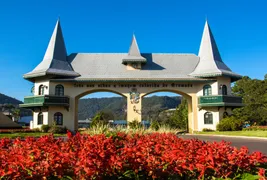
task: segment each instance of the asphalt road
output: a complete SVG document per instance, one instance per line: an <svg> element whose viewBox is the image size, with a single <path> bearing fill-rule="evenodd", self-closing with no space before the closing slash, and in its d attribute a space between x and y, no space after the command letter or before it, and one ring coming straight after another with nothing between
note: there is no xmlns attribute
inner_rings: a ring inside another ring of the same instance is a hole
<svg viewBox="0 0 267 180"><path fill-rule="evenodd" d="M251 152L259 151L267 155L267 139L254 139L250 138L228 137L223 137L204 135L206 136L200 135L179 135L179 137L186 139L193 139L195 138L206 141L211 141L211 142L215 141L220 142L223 140L229 142L231 142L231 145L236 147L239 148L243 146L249 147L248 148L250 153Z"/></svg>

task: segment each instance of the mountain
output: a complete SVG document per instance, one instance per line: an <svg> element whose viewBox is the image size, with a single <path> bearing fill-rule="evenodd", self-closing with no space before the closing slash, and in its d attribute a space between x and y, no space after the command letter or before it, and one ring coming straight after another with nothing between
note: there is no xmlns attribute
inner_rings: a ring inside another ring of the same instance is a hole
<svg viewBox="0 0 267 180"><path fill-rule="evenodd" d="M96 113L102 110L111 112L115 115L114 119L126 119L126 111L127 107L126 103L126 99L122 97L112 97L110 98L93 98L81 99L79 100L78 115L78 119L81 120L94 117ZM162 96L153 96L151 97L145 97L142 102L143 103L142 108L142 115L143 119L147 119L164 110L176 108L181 102L182 97L178 96L174 97Z"/></svg>
<svg viewBox="0 0 267 180"><path fill-rule="evenodd" d="M23 116L31 116L32 114L31 110L26 109L22 108L19 108L19 105L19 104L23 104L24 103L14 98L8 96L4 94L0 93L0 113L1 111L3 112L7 111L8 112L13 112L11 111L15 109L13 108L17 108L21 109L20 110L20 115Z"/></svg>
<svg viewBox="0 0 267 180"><path fill-rule="evenodd" d="M24 103L14 98L8 96L1 93L0 94L0 104L9 104L16 105Z"/></svg>

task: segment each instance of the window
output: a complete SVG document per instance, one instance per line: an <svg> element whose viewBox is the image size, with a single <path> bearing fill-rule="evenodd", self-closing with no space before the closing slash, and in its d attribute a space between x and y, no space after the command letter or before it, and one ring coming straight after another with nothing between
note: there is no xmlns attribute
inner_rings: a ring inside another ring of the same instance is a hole
<svg viewBox="0 0 267 180"><path fill-rule="evenodd" d="M64 87L61 85L56 85L55 90L55 95L60 96L64 96Z"/></svg>
<svg viewBox="0 0 267 180"><path fill-rule="evenodd" d="M40 85L39 88L39 93L38 94L40 95L44 95L44 85Z"/></svg>
<svg viewBox="0 0 267 180"><path fill-rule="evenodd" d="M58 125L63 125L63 117L62 113L58 112L54 114L54 120L57 126Z"/></svg>
<svg viewBox="0 0 267 180"><path fill-rule="evenodd" d="M206 112L204 115L204 124L213 124L213 116L211 112Z"/></svg>
<svg viewBox="0 0 267 180"><path fill-rule="evenodd" d="M37 124L40 125L44 124L43 123L43 115L41 111L38 115L38 120Z"/></svg>
<svg viewBox="0 0 267 180"><path fill-rule="evenodd" d="M226 85L222 85L222 95L227 95L227 86Z"/></svg>
<svg viewBox="0 0 267 180"><path fill-rule="evenodd" d="M211 86L209 85L205 85L203 88L203 96L208 96L212 94L211 90Z"/></svg>

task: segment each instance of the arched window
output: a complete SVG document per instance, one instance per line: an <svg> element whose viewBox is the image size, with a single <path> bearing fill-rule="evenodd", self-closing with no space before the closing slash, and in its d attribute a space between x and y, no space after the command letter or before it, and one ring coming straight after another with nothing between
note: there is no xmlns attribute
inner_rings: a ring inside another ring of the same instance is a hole
<svg viewBox="0 0 267 180"><path fill-rule="evenodd" d="M54 120L57 126L58 125L63 125L63 114L59 112L58 112L54 114Z"/></svg>
<svg viewBox="0 0 267 180"><path fill-rule="evenodd" d="M56 85L55 90L55 95L60 96L64 96L64 89L63 85Z"/></svg>
<svg viewBox="0 0 267 180"><path fill-rule="evenodd" d="M38 120L37 124L40 125L44 124L43 123L43 115L41 111L38 115Z"/></svg>
<svg viewBox="0 0 267 180"><path fill-rule="evenodd" d="M208 96L212 94L211 90L211 86L209 85L205 85L203 88L203 96Z"/></svg>
<svg viewBox="0 0 267 180"><path fill-rule="evenodd" d="M44 85L40 85L39 88L39 93L38 94L40 95L44 95Z"/></svg>
<svg viewBox="0 0 267 180"><path fill-rule="evenodd" d="M227 86L226 85L222 85L222 95L227 95Z"/></svg>
<svg viewBox="0 0 267 180"><path fill-rule="evenodd" d="M204 115L204 124L213 124L213 116L211 112L206 112Z"/></svg>

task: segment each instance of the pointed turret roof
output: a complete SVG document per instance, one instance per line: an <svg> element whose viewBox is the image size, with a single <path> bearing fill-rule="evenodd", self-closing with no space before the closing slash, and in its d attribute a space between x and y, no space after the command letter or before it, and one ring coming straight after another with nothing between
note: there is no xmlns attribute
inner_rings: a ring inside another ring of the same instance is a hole
<svg viewBox="0 0 267 180"><path fill-rule="evenodd" d="M190 75L197 77L206 77L225 76L229 76L235 79L237 79L241 78L241 76L231 71L231 69L223 62L221 57L216 43L214 37L210 28L207 19L204 28L203 34L199 51L198 55L200 59L198 64L195 69Z"/></svg>
<svg viewBox="0 0 267 180"><path fill-rule="evenodd" d="M47 48L46 52L42 61L34 70L24 75L24 78L30 78L48 75L49 74L53 75L66 76L71 76L75 77L80 75L79 74L75 72L67 60L67 53L65 45L61 27L60 24L60 20L58 19L52 35Z"/></svg>
<svg viewBox="0 0 267 180"><path fill-rule="evenodd" d="M146 63L146 59L143 57L142 57L140 52L139 49L134 33L132 39L132 40L129 50L128 54L124 59L123 57L123 62L121 63L126 64L130 62L135 62Z"/></svg>

